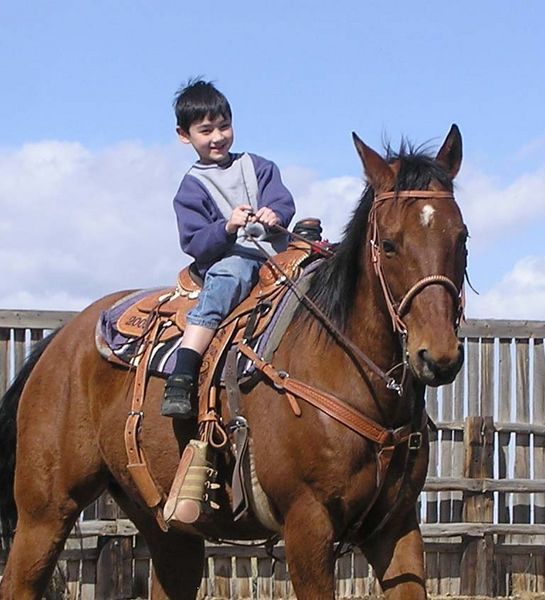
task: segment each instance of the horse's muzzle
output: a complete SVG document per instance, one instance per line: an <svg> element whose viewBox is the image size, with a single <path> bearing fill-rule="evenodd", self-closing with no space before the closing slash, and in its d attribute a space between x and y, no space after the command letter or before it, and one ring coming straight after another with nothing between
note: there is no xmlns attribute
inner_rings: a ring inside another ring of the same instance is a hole
<svg viewBox="0 0 545 600"><path fill-rule="evenodd" d="M459 343L455 352L439 357L434 357L433 353L425 348L421 348L416 355L416 360L410 361L412 369L415 374L422 383L428 386L435 387L442 385L451 383L455 378L459 371L463 363L464 357L464 351L463 344Z"/></svg>

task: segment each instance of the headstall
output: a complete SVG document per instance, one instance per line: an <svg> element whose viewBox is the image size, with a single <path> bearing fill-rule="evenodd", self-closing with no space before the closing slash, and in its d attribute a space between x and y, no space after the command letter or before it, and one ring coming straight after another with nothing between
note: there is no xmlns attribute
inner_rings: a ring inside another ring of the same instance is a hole
<svg viewBox="0 0 545 600"><path fill-rule="evenodd" d="M463 285L460 290L450 278L444 275L429 275L417 281L409 289L399 301L395 300L386 279L382 264L380 237L377 219L377 208L383 201L412 198L417 199L432 198L436 199L441 198L454 200L454 195L447 191L421 190L406 190L381 193L376 195L369 216L371 231L371 258L374 269L382 288L388 311L392 320L394 331L398 332L404 340L407 334L407 328L402 318L407 312L413 299L424 289L431 285L441 285L446 288L454 300L457 314L455 324L456 330L463 316L464 302Z"/></svg>
<svg viewBox="0 0 545 600"><path fill-rule="evenodd" d="M425 190L406 190L404 191L380 193L375 196L369 216L369 222L372 229L371 244L371 256L375 272L380 282L388 310L392 320L394 330L400 335L402 355L402 362L395 365L385 372L341 332L322 310L309 298L307 294L299 291L297 283L293 281L277 266L276 267L282 277L282 281L292 288L300 299L328 330L339 343L354 356L367 366L373 373L385 382L388 389L397 392L398 396L403 396L405 376L409 366L407 359L407 329L402 319L415 296L428 286L438 284L444 286L451 294L457 306L457 315L455 325L457 329L463 314L463 286L460 291L450 279L443 275L431 275L418 280L405 294L399 303L395 301L385 278L381 263L380 242L376 213L377 206L385 200L409 198L442 198L454 200L452 192ZM249 238L266 258L271 258L265 249L261 246L257 240ZM402 373L400 382L396 382L392 374L402 366Z"/></svg>

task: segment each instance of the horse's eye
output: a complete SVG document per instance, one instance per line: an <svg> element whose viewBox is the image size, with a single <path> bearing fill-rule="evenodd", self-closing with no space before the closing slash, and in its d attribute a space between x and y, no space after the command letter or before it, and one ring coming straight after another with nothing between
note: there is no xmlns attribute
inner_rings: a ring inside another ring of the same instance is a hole
<svg viewBox="0 0 545 600"><path fill-rule="evenodd" d="M395 253L396 249L394 242L390 240L386 239L382 241L382 248L384 251L386 255L392 255Z"/></svg>
<svg viewBox="0 0 545 600"><path fill-rule="evenodd" d="M463 252L466 256L467 254L467 240L469 236L465 230L458 238L456 244L457 242L457 250Z"/></svg>

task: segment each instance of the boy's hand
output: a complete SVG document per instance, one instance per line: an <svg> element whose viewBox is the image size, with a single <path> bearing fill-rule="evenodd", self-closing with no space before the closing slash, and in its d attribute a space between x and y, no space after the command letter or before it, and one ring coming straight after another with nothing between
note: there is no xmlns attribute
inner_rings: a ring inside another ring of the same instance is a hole
<svg viewBox="0 0 545 600"><path fill-rule="evenodd" d="M232 213L225 226L226 231L230 234L236 233L239 228L245 226L249 222L252 209L250 205L240 205L235 208Z"/></svg>
<svg viewBox="0 0 545 600"><path fill-rule="evenodd" d="M255 215L255 220L269 227L272 227L279 224L280 220L274 211L267 207L261 207Z"/></svg>

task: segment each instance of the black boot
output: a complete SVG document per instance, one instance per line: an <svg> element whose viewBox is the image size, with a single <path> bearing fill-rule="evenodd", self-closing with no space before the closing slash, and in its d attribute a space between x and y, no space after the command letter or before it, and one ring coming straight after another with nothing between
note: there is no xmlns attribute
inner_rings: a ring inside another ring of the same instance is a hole
<svg viewBox="0 0 545 600"><path fill-rule="evenodd" d="M190 419L197 416L197 412L195 406L197 401L196 396L196 385L195 378L190 375L173 373L168 379L165 388L164 399L161 408L161 415L181 419Z"/></svg>

